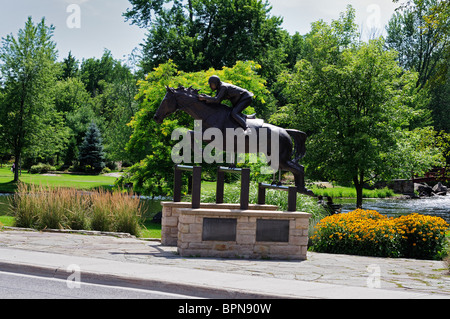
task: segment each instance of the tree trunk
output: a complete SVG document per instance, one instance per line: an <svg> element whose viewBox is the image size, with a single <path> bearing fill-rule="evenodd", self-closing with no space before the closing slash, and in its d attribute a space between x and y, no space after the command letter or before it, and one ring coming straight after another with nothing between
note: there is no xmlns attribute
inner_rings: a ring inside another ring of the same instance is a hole
<svg viewBox="0 0 450 319"><path fill-rule="evenodd" d="M15 157L15 161L14 178L14 182L19 182L19 172L20 158L20 154L16 154Z"/></svg>
<svg viewBox="0 0 450 319"><path fill-rule="evenodd" d="M360 208L361 209L363 205L363 195L364 175L364 171L359 172L359 176L354 176L353 180L355 188L356 188L357 197L356 208Z"/></svg>
<svg viewBox="0 0 450 319"><path fill-rule="evenodd" d="M189 16L190 22L192 25L193 21L193 7L192 0L190 0L188 1L189 11Z"/></svg>
<svg viewBox="0 0 450 319"><path fill-rule="evenodd" d="M361 209L363 205L363 189L362 184L354 187L356 187L357 196L357 200L356 207L357 208Z"/></svg>

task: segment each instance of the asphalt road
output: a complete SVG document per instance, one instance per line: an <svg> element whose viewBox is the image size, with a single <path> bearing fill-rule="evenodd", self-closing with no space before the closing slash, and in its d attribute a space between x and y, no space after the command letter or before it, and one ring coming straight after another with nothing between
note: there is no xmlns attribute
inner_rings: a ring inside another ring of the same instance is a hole
<svg viewBox="0 0 450 319"><path fill-rule="evenodd" d="M0 272L0 299L188 299L191 297L187 296L147 290L143 290L86 283L77 283L75 280L71 281L17 274Z"/></svg>

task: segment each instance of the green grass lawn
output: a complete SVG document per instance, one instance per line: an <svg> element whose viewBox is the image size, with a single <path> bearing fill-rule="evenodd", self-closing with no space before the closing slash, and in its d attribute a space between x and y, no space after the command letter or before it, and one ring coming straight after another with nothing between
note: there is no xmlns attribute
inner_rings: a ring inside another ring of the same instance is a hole
<svg viewBox="0 0 450 319"><path fill-rule="evenodd" d="M155 223L154 223L149 219L145 221L140 236L142 238L161 238L161 224Z"/></svg>
<svg viewBox="0 0 450 319"><path fill-rule="evenodd" d="M50 176L35 174L29 174L23 171L20 180L27 184L34 184L46 186L50 186L71 187L83 190L88 190L101 187L106 188L111 188L117 177L104 176L78 175L62 174L58 176ZM14 193L17 187L15 183L13 183L13 174L9 168L0 168L0 193Z"/></svg>
<svg viewBox="0 0 450 319"><path fill-rule="evenodd" d="M2 225L8 227L13 227L15 222L15 218L11 216L0 216L0 225Z"/></svg>
<svg viewBox="0 0 450 319"><path fill-rule="evenodd" d="M348 187L336 186L332 188L320 188L314 185L311 188L311 189L317 197L320 195L325 197L329 196L333 198L356 198L356 189L353 187ZM396 194L391 190L387 188L382 189L375 189L371 190L367 189L363 189L363 198L386 198L398 196L398 194Z"/></svg>

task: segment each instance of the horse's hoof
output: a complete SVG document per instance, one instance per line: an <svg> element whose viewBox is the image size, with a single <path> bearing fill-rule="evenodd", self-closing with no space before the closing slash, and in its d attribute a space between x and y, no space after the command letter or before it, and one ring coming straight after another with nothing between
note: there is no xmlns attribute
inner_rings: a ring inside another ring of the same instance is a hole
<svg viewBox="0 0 450 319"><path fill-rule="evenodd" d="M298 188L297 192L301 194L303 194L309 196L315 196L315 195L312 190L309 190L305 188Z"/></svg>

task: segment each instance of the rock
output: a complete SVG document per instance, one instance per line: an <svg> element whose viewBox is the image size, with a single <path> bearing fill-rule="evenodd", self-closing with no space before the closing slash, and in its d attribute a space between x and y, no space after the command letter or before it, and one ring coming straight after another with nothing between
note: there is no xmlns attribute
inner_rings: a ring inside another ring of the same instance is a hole
<svg viewBox="0 0 450 319"><path fill-rule="evenodd" d="M433 192L437 194L438 195L445 196L447 194L448 188L445 186L440 182L438 184L433 187Z"/></svg>
<svg viewBox="0 0 450 319"><path fill-rule="evenodd" d="M414 191L417 191L421 197L428 197L432 196L433 192L433 188L425 183L415 183L414 186Z"/></svg>

